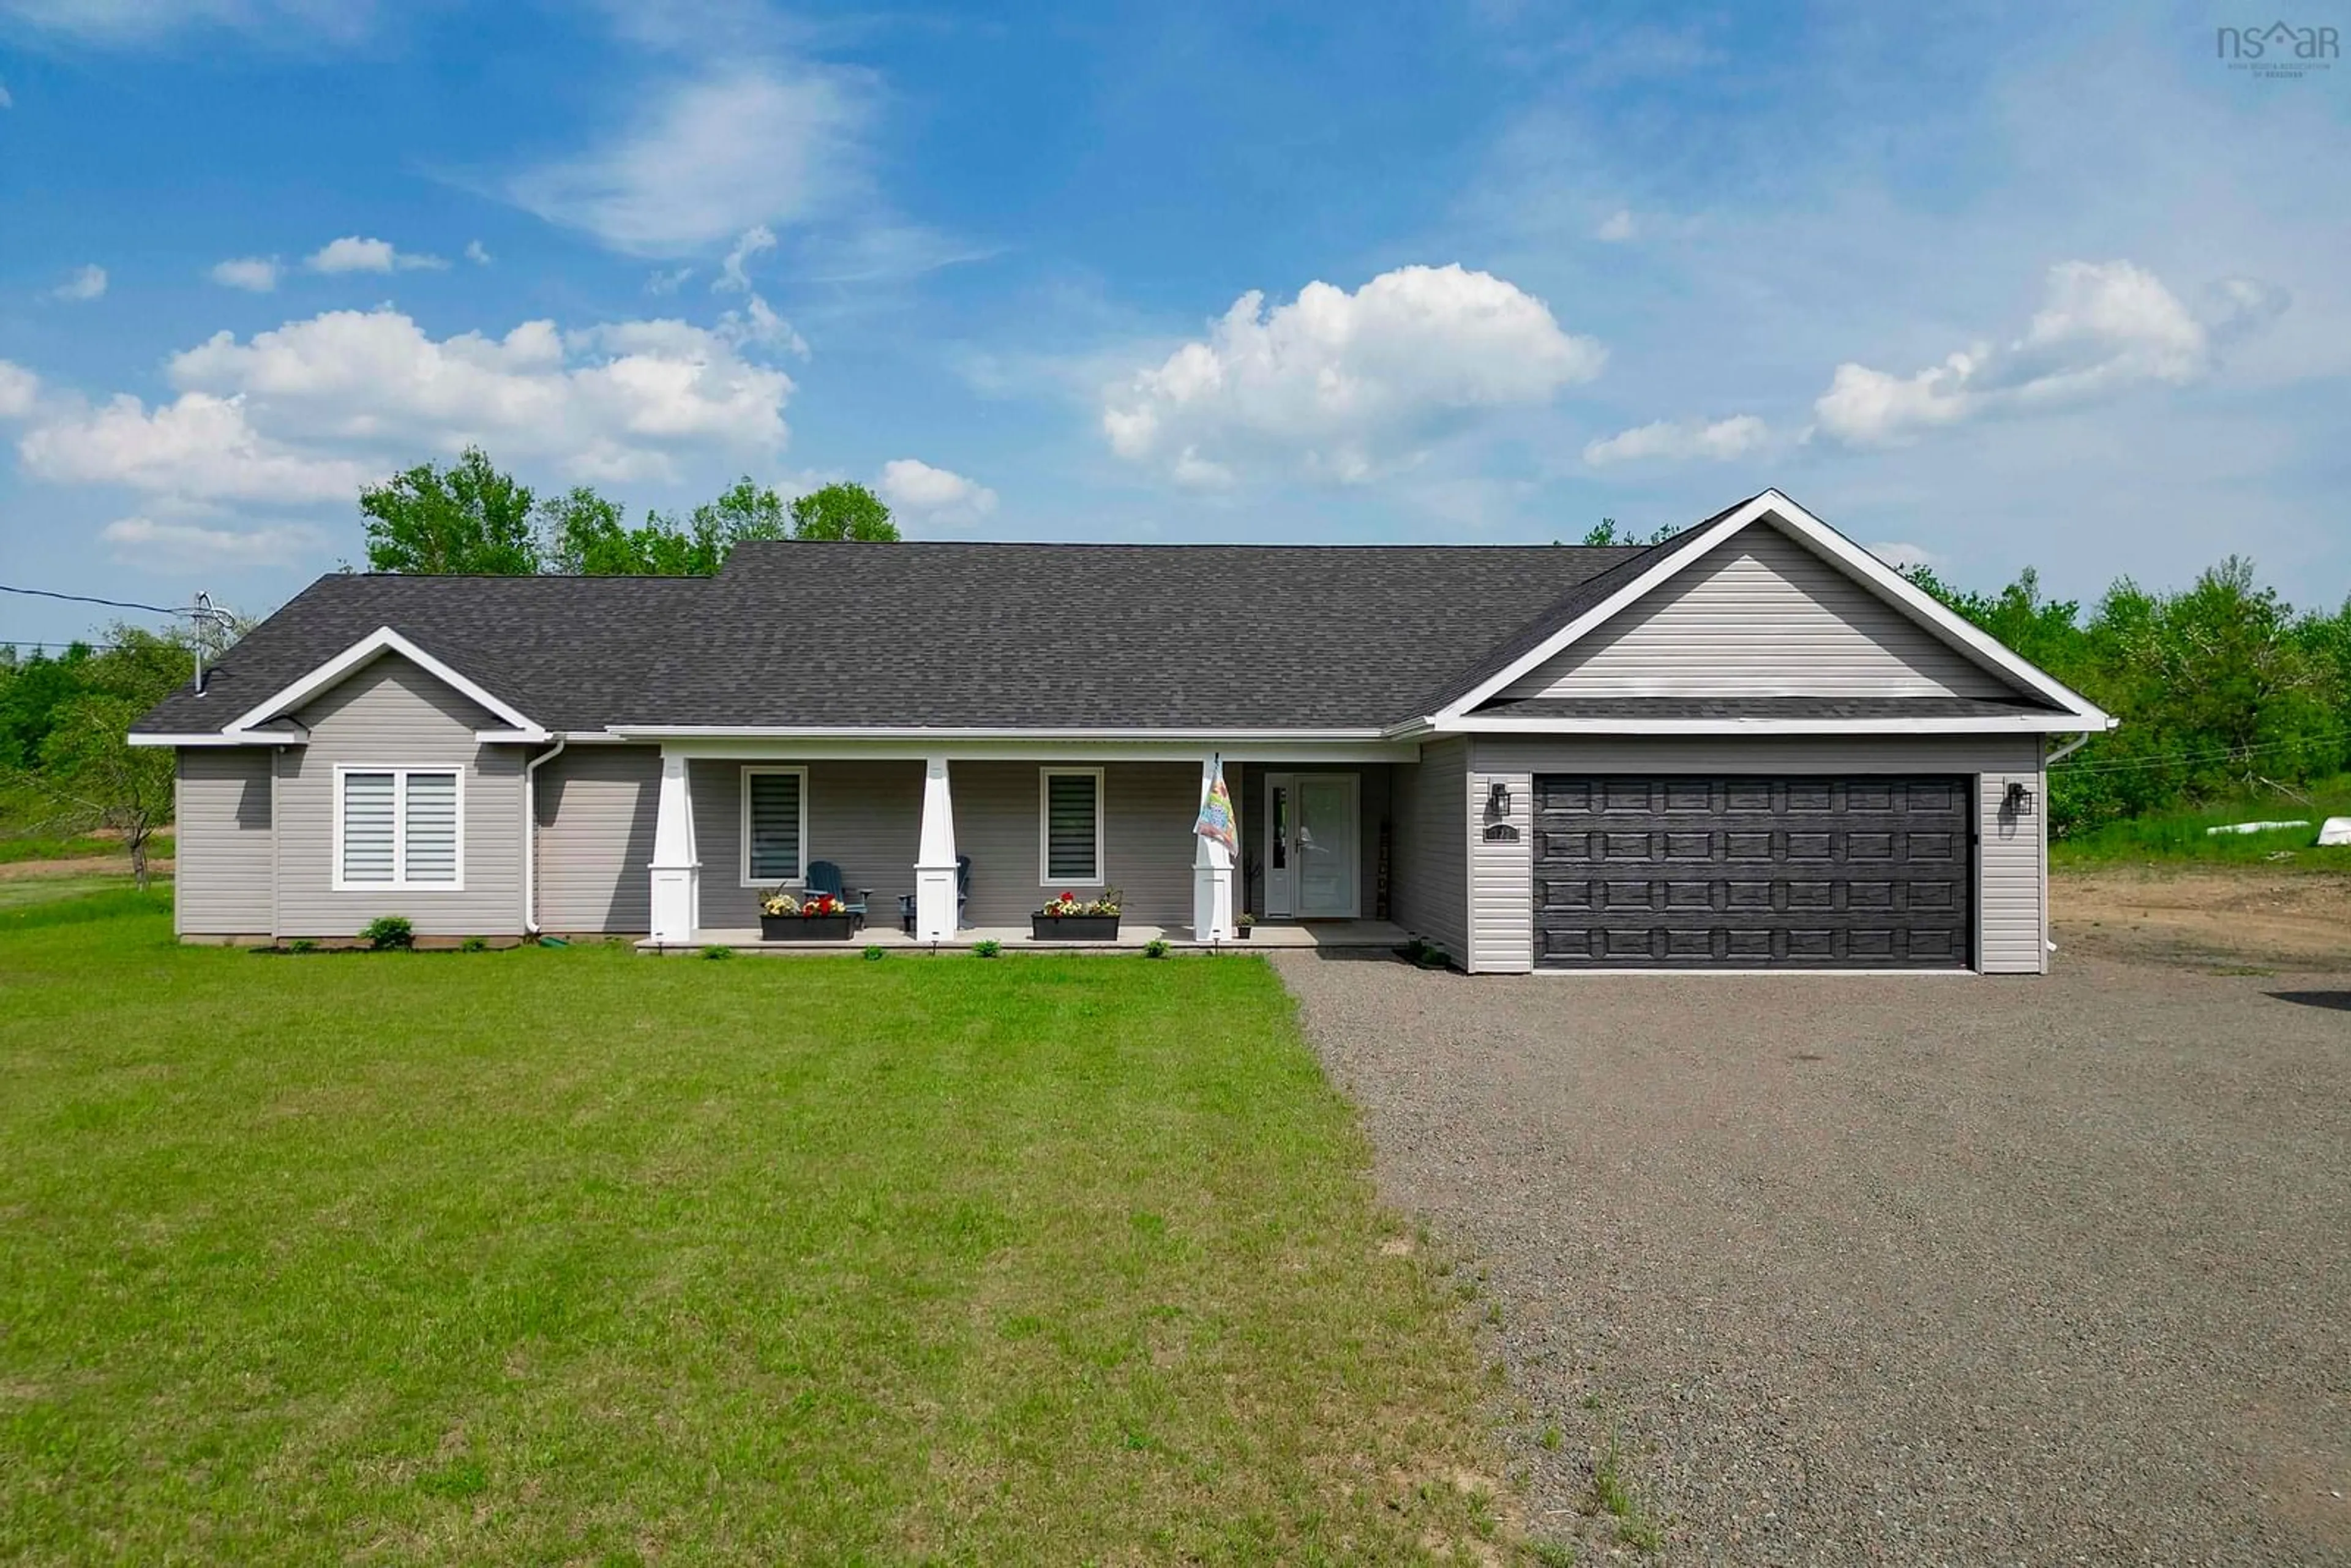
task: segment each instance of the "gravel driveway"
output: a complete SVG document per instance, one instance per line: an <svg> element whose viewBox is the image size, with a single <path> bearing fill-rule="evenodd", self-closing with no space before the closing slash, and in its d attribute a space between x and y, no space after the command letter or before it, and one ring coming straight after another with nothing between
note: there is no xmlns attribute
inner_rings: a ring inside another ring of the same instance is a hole
<svg viewBox="0 0 2351 1568"><path fill-rule="evenodd" d="M1531 1475L1532 1530L1600 1553L1620 1545L1614 1520L1589 1517L1594 1454L1618 1433L1625 1473L1673 1562L1954 1563L2351 1563L2351 979L2231 977L2074 958L2046 981L1935 977L1463 977L1374 959L1275 955L1330 1069L1365 1110L1384 1199L1482 1260L1524 1416L1509 1439Z"/></svg>

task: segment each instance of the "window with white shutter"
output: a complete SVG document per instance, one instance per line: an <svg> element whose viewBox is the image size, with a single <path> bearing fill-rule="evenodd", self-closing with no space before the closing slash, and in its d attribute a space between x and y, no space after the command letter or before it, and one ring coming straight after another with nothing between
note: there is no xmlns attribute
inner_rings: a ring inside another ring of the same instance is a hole
<svg viewBox="0 0 2351 1568"><path fill-rule="evenodd" d="M422 888L452 891L462 889L463 857L462 778L460 770L362 767L338 768L334 886L339 890Z"/></svg>
<svg viewBox="0 0 2351 1568"><path fill-rule="evenodd" d="M804 845L806 834L806 770L799 768L746 768L743 778L744 884L764 886L801 880L804 874Z"/></svg>
<svg viewBox="0 0 2351 1568"><path fill-rule="evenodd" d="M1055 891L1070 885L1101 885L1103 881L1102 862L1102 770L1097 769L1042 770L1040 785L1040 881Z"/></svg>

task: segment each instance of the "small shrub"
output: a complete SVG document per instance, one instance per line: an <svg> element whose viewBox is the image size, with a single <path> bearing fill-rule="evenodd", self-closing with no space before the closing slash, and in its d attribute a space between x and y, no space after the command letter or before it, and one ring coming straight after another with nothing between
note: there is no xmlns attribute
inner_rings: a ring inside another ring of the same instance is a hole
<svg viewBox="0 0 2351 1568"><path fill-rule="evenodd" d="M880 944L867 944L862 950L862 957L868 961L877 961L885 957L885 950Z"/></svg>
<svg viewBox="0 0 2351 1568"><path fill-rule="evenodd" d="M702 956L705 959L715 960L731 959L735 956L733 948L722 946L705 946L702 951Z"/></svg>
<svg viewBox="0 0 2351 1568"><path fill-rule="evenodd" d="M360 936L375 951L403 950L413 947L414 935L412 922L404 916L384 915L371 922L360 931Z"/></svg>
<svg viewBox="0 0 2351 1568"><path fill-rule="evenodd" d="M1149 959L1161 959L1169 956L1172 948L1166 940L1160 938L1154 938L1146 943L1143 950L1144 956Z"/></svg>
<svg viewBox="0 0 2351 1568"><path fill-rule="evenodd" d="M293 954L309 954L317 951L317 944L313 939L304 938L293 941L288 946L287 951Z"/></svg>
<svg viewBox="0 0 2351 1568"><path fill-rule="evenodd" d="M486 937L476 936L466 937L461 944L461 951L468 953L478 953L487 951L490 945Z"/></svg>
<svg viewBox="0 0 2351 1568"><path fill-rule="evenodd" d="M999 956L1001 951L1001 943L994 939L985 939L975 944L972 950L975 956L981 958L994 958Z"/></svg>

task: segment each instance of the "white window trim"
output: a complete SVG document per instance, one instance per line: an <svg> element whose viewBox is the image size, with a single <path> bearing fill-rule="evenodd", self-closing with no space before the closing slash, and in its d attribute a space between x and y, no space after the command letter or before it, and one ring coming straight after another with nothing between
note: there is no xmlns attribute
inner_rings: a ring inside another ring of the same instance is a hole
<svg viewBox="0 0 2351 1568"><path fill-rule="evenodd" d="M1107 886L1104 840L1106 811L1106 795L1102 767L1074 768L1049 767L1040 768L1039 800L1040 854L1040 885L1048 889ZM1089 878L1054 877L1050 866L1050 781L1057 777L1081 777L1092 779L1094 790L1094 874Z"/></svg>
<svg viewBox="0 0 2351 1568"><path fill-rule="evenodd" d="M465 889L465 813L466 768L461 764L396 764L340 763L334 767L331 885L335 892L463 893ZM350 773L387 773L394 776L392 876L389 881L353 881L345 876L344 838L346 797L345 776ZM450 881L413 881L408 878L406 859L408 778L413 774L450 775L455 779L455 878Z"/></svg>
<svg viewBox="0 0 2351 1568"><path fill-rule="evenodd" d="M810 789L806 766L747 765L742 768L739 787L739 886L749 890L779 886L805 886L808 862ZM751 779L757 775L793 774L799 778L798 865L793 874L783 879L754 877L752 864L751 811L752 808Z"/></svg>

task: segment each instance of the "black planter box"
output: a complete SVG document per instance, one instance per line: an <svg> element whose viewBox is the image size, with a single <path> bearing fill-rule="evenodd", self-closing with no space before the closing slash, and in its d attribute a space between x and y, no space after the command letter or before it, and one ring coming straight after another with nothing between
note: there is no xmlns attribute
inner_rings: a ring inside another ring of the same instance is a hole
<svg viewBox="0 0 2351 1568"><path fill-rule="evenodd" d="M1235 939L1239 940L1249 940L1254 927L1249 925L1239 925L1235 928Z"/></svg>
<svg viewBox="0 0 2351 1568"><path fill-rule="evenodd" d="M1040 942L1110 942L1116 941L1120 917L1114 915L1052 916L1032 914L1032 939Z"/></svg>
<svg viewBox="0 0 2351 1568"><path fill-rule="evenodd" d="M855 916L845 913L813 916L793 915L775 915L763 913L760 917L762 940L771 942L836 942L848 940L855 931Z"/></svg>

